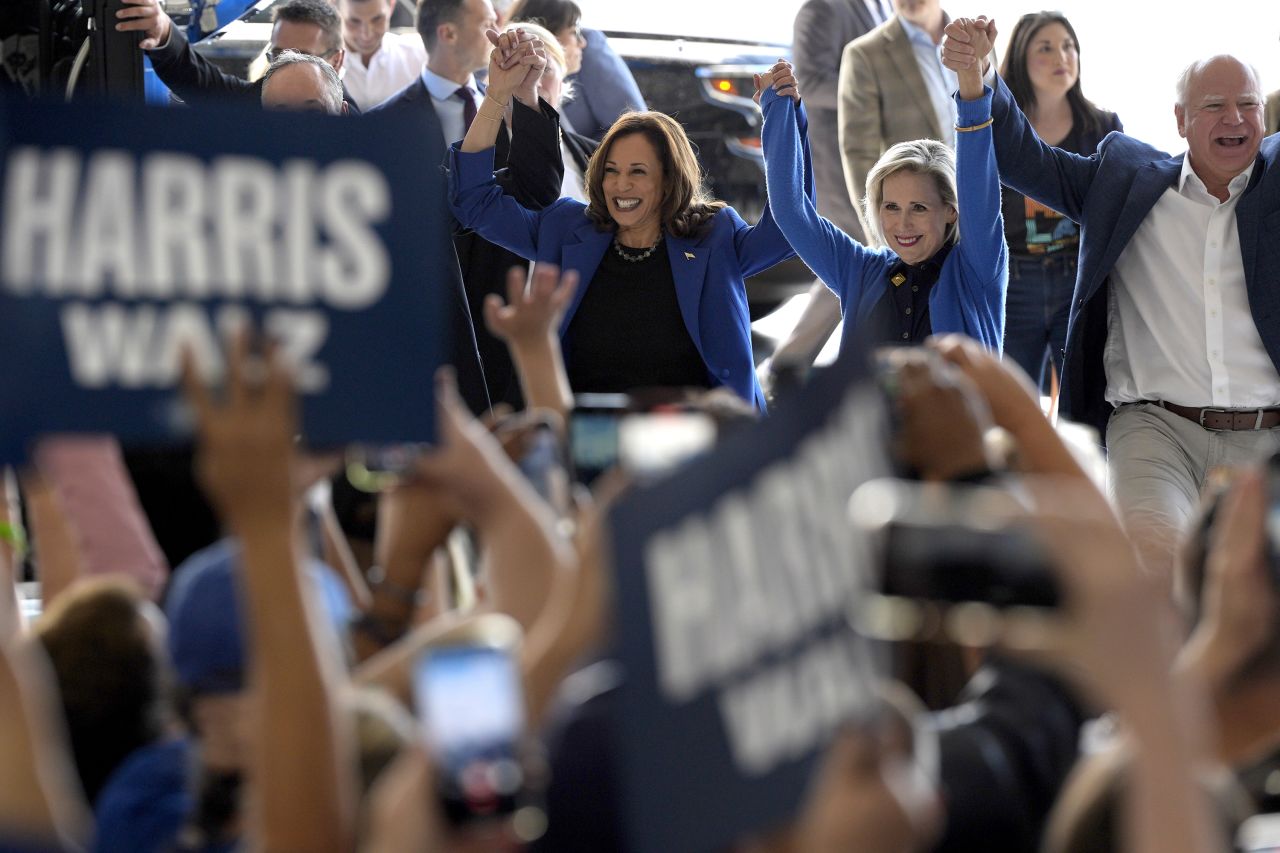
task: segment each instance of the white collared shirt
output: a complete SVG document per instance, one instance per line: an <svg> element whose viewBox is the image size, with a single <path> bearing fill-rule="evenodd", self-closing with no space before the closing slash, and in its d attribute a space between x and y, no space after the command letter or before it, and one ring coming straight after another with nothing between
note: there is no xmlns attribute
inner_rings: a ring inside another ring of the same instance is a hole
<svg viewBox="0 0 1280 853"><path fill-rule="evenodd" d="M1249 305L1235 212L1239 198L1249 182L1254 166L1230 181L1226 203L1212 196L1192 168L1187 155L1176 187L1168 188L1153 207L1118 260L1113 271L1104 362L1107 378L1106 400L1113 404L1158 399L1185 406L1235 408L1267 407L1280 404L1280 378L1261 341Z"/></svg>
<svg viewBox="0 0 1280 853"><path fill-rule="evenodd" d="M447 79L424 67L421 72L423 81L433 100L436 113L443 129L446 145L450 145L463 139L466 132L464 113L464 105L461 99L454 96L460 84ZM471 90L472 99L478 110L483 98L479 91L474 75L470 75L465 85Z"/></svg>
<svg viewBox="0 0 1280 853"><path fill-rule="evenodd" d="M405 34L386 32L383 37L378 51L373 54L367 67L363 63L357 51L348 51L346 60L343 65L344 82L351 97L362 111L368 111L413 82L421 72L428 58L420 36L415 33Z"/></svg>
<svg viewBox="0 0 1280 853"><path fill-rule="evenodd" d="M926 85L929 97L935 111L942 134L939 140L954 148L955 136L954 126L957 120L957 109L951 94L959 89L957 74L941 64L941 44L935 44L927 32L899 16L899 20L911 44L914 55Z"/></svg>

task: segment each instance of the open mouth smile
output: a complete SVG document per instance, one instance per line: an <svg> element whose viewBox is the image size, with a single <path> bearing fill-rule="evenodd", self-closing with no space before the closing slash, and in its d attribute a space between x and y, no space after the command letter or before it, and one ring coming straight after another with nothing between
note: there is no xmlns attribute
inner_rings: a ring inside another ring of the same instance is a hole
<svg viewBox="0 0 1280 853"><path fill-rule="evenodd" d="M637 198L616 198L613 200L616 208L621 211L629 211L634 209L640 205L641 200Z"/></svg>

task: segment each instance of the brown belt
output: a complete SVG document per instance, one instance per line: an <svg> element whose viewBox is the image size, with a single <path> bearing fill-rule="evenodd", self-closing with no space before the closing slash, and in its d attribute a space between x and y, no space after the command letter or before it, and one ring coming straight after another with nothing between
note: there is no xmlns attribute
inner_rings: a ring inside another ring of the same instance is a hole
<svg viewBox="0 0 1280 853"><path fill-rule="evenodd" d="M1178 405L1163 401L1155 401L1155 404L1206 429L1216 431L1232 431L1270 429L1280 426L1280 407L1252 409L1197 408Z"/></svg>

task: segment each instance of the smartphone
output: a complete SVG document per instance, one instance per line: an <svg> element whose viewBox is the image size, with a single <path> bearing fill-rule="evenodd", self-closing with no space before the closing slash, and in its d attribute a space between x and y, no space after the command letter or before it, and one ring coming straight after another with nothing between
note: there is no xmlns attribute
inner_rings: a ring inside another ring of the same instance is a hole
<svg viewBox="0 0 1280 853"><path fill-rule="evenodd" d="M641 480L657 478L667 473L714 446L717 432L713 419L705 413L685 411L660 411L628 415L621 419L618 429L618 461L628 473Z"/></svg>
<svg viewBox="0 0 1280 853"><path fill-rule="evenodd" d="M617 464L619 456L619 426L622 419L631 409L631 399L625 394L583 394L575 397L575 405L569 417L569 448L574 477L577 482L589 485L604 472Z"/></svg>
<svg viewBox="0 0 1280 853"><path fill-rule="evenodd" d="M372 493L390 488L402 482L411 472L419 457L427 451L430 445L419 443L386 445L356 445L349 449L346 458L346 472L348 481L359 490Z"/></svg>
<svg viewBox="0 0 1280 853"><path fill-rule="evenodd" d="M947 603L981 602L997 607L1056 608L1062 596L1051 557L1025 524L1025 512L1012 494L999 488L884 479L863 484L850 499L851 522L872 537L880 557L880 590L884 595Z"/></svg>
<svg viewBox="0 0 1280 853"><path fill-rule="evenodd" d="M425 650L416 662L413 674L413 692L424 736L435 765L436 786L446 817L455 825L508 817L528 805L526 775L522 757L525 728L525 707L516 652L519 630L507 617L488 613L458 633Z"/></svg>

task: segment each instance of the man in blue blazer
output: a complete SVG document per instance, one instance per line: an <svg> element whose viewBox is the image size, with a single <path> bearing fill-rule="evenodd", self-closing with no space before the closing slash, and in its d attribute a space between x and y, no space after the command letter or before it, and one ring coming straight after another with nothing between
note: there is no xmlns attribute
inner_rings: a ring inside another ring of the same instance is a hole
<svg viewBox="0 0 1280 853"><path fill-rule="evenodd" d="M468 118L478 107L484 93L473 75L488 65L491 46L485 33L497 19L489 0L423 0L418 6L417 28L429 53L429 63L417 79L370 112L390 112L410 116L420 129L413 139L403 140L422 152L422 163L433 168L444 164L448 145L464 137ZM506 344L489 333L481 321L484 298L490 293L506 294L506 275L511 266L527 267L529 261L468 231L457 230L453 236L461 280L444 283L458 298L454 354L460 392L475 413L487 408L490 399L521 405L518 381ZM499 167L510 165L503 173L504 185L522 205L538 210L558 199L564 175L557 133L558 125L549 107L540 112L513 101L512 122L517 131L524 124L531 139L541 141L517 147L508 165L509 138L504 127L499 132L496 157ZM447 210L447 198L438 201Z"/></svg>
<svg viewBox="0 0 1280 853"><path fill-rule="evenodd" d="M1191 64L1178 81L1175 115L1189 152L1176 158L1119 132L1108 135L1092 158L1066 153L1039 140L1002 81L998 80L992 110L997 158L1003 183L1059 211L1081 225L1080 263L1071 312L1061 397L1064 414L1104 430L1108 447L1110 490L1146 560L1157 570L1171 566L1177 530L1190 518L1209 468L1249 462L1280 449L1280 206L1279 139L1263 140L1263 96L1256 71L1232 56L1218 56ZM963 65L973 60L962 30L949 28L943 61Z"/></svg>

